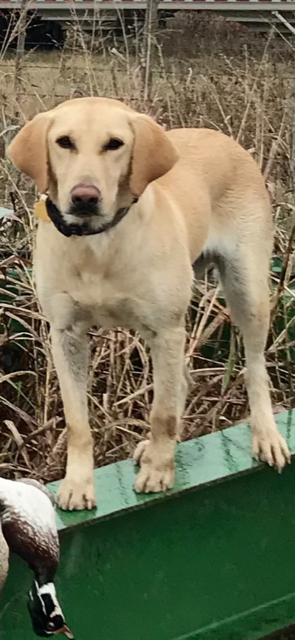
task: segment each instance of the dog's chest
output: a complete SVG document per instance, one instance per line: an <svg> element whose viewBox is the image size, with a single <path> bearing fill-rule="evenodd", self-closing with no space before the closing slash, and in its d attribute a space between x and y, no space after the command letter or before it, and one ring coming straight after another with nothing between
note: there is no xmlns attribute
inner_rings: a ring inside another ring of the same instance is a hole
<svg viewBox="0 0 295 640"><path fill-rule="evenodd" d="M141 309L142 305L141 301L136 299L136 297L129 292L119 292L117 288L108 285L102 287L98 298L91 306L92 316L94 323L102 327L111 328L119 326L129 329L141 330L145 319Z"/></svg>
<svg viewBox="0 0 295 640"><path fill-rule="evenodd" d="M84 244L82 249L78 242L70 245L71 251L66 247L57 247L54 255L47 251L46 245L39 249L35 266L38 295L44 312L51 324L62 330L69 328L78 323L82 323L88 328L95 325L99 327L112 328L120 327L139 331L143 335L156 332L159 326L181 316L190 298L190 285L189 276L183 284L183 271L169 270L161 259L157 264L157 269L151 260L147 261L143 248L141 253L118 242L110 246L107 237L104 243L99 244L99 251L94 243Z"/></svg>
<svg viewBox="0 0 295 640"><path fill-rule="evenodd" d="M106 328L115 328L119 326L129 329L133 329L145 333L153 330L153 318L150 312L150 305L147 299L143 299L137 286L136 278L129 278L126 282L124 278L106 278L101 275L92 276L82 271L69 281L64 283L63 290L53 294L50 305L51 311L51 322L56 323L58 318L60 327L65 329L70 326L82 322L89 327L94 325Z"/></svg>

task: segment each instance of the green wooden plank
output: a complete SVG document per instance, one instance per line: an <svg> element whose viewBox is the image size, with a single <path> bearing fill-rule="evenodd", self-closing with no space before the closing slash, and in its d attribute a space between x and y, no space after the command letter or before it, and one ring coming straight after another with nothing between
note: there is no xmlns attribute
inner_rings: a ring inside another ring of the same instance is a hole
<svg viewBox="0 0 295 640"><path fill-rule="evenodd" d="M281 475L251 459L250 430L247 425L240 425L178 446L176 484L168 496L137 496L132 490L134 471L131 461L126 461L97 470L95 476L99 506L95 512L57 513L62 545L62 558L56 582L60 599L68 622L77 640L129 640L134 637L138 640L255 640L293 622L295 618L295 506L294 502L295 466L291 464ZM18 558L12 558L10 573L1 604L1 640L32 640L33 636L26 610L26 593L32 576ZM291 452L295 455L295 413L290 411L276 416L281 433L286 436ZM50 486L56 492L57 482Z"/></svg>

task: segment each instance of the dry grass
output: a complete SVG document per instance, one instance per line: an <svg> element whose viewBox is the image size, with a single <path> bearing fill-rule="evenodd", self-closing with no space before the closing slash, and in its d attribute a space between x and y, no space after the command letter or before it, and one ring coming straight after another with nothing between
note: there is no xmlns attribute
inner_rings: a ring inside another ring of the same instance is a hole
<svg viewBox="0 0 295 640"><path fill-rule="evenodd" d="M87 47L77 31L70 45L62 53L28 54L24 61L16 102L14 57L8 54L0 61L0 83L2 131L0 142L7 144L15 129L35 113L76 95L105 95L117 97L142 110L151 113L166 126L211 126L237 138L254 155L264 174L273 199L276 228L275 256L283 265L283 274L272 273L273 313L267 352L267 363L272 385L272 396L275 410L294 405L294 384L293 361L295 356L294 301L292 278L294 255L292 232L294 224L294 163L295 81L293 48L287 43L288 57L277 56L278 41L269 36L252 58L246 48L238 58L228 57L219 47L215 54L200 51L194 58L179 60L164 56L160 48L149 99L143 99L138 56L135 49L129 52L127 38L123 50L111 52L103 48L97 52ZM31 210L35 195L30 184L18 175L7 161L3 160L0 171L0 204L14 207L21 221L2 224L0 236L0 309L1 332L0 397L0 471L10 476L29 475L49 480L61 477L64 471L65 455L64 419L58 385L50 354L48 326L39 308L31 275L31 253L35 223ZM191 438L229 425L248 416L248 410L242 373L244 365L240 336L230 324L228 312L211 276L204 283L197 283L188 320L187 354L194 382L184 415L184 438ZM138 440L146 434L152 395L152 377L149 357L139 336L119 329L92 333L89 390L90 417L95 441L95 461L98 466L129 456Z"/></svg>

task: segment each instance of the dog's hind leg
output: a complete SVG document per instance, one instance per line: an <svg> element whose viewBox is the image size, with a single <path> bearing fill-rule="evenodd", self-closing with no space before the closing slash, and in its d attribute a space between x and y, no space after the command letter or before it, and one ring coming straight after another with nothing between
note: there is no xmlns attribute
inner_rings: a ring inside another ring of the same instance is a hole
<svg viewBox="0 0 295 640"><path fill-rule="evenodd" d="M254 228L254 232L250 234L249 229L235 245L234 250L225 257L220 258L217 263L226 299L232 313L233 319L239 327L244 341L246 364L246 384L250 406L252 429L253 455L280 470L289 459L289 451L286 443L279 433L273 417L268 378L264 354L269 326L269 287L268 282L271 245L271 237L268 242L267 228L259 235L259 229Z"/></svg>

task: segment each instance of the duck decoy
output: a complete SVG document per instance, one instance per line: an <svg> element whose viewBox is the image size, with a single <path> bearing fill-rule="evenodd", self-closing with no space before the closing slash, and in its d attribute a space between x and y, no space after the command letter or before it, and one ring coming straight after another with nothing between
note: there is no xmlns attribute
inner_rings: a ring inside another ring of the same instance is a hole
<svg viewBox="0 0 295 640"><path fill-rule="evenodd" d="M1 530L1 526L0 529L0 594L5 583L8 571L9 551Z"/></svg>
<svg viewBox="0 0 295 640"><path fill-rule="evenodd" d="M0 532L3 536L0 540L0 577L0 592L7 570L8 551L2 542L4 538L9 550L19 555L29 566L34 574L33 584L29 592L28 607L34 631L38 636L47 637L63 633L69 639L75 638L66 623L60 606L57 599L55 587L53 582L59 562L59 540L56 526L54 508L54 497L48 489L37 481L29 479L23 479L15 481L0 478Z"/></svg>

